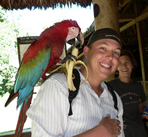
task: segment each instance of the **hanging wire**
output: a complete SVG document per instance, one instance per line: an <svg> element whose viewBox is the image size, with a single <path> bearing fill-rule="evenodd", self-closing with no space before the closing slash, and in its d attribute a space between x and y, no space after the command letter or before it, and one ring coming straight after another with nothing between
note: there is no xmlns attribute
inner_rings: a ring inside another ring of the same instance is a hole
<svg viewBox="0 0 148 137"><path fill-rule="evenodd" d="M9 7L11 11L10 10L11 13L13 26L14 27L14 31L16 34L16 39L18 35L18 32L16 28L14 18L12 10L13 10L11 6L11 4L10 0L8 0Z"/></svg>
<svg viewBox="0 0 148 137"><path fill-rule="evenodd" d="M12 10L10 0L8 0L8 2L10 10Z"/></svg>
<svg viewBox="0 0 148 137"><path fill-rule="evenodd" d="M11 5L10 0L8 0L9 7L12 12L12 8ZM11 12L13 23L15 27L14 16L13 18L13 13Z"/></svg>

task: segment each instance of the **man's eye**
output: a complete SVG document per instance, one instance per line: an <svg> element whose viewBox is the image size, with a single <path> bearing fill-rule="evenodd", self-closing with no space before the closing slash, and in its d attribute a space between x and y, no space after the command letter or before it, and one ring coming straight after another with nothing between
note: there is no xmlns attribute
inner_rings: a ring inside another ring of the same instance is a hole
<svg viewBox="0 0 148 137"><path fill-rule="evenodd" d="M127 65L129 62L130 61L126 61Z"/></svg>
<svg viewBox="0 0 148 137"><path fill-rule="evenodd" d="M106 48L102 47L101 48L102 50L106 50Z"/></svg>
<svg viewBox="0 0 148 137"><path fill-rule="evenodd" d="M119 56L121 54L119 52L115 52L113 53Z"/></svg>
<svg viewBox="0 0 148 137"><path fill-rule="evenodd" d="M120 63L119 61L119 65L122 65L121 61Z"/></svg>

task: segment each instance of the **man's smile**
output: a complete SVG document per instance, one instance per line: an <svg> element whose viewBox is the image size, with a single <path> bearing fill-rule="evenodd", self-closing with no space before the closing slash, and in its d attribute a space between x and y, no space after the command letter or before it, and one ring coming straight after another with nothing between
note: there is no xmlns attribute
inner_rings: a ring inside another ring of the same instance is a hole
<svg viewBox="0 0 148 137"><path fill-rule="evenodd" d="M106 64L104 63L100 63L100 65L106 68L111 68L111 65Z"/></svg>

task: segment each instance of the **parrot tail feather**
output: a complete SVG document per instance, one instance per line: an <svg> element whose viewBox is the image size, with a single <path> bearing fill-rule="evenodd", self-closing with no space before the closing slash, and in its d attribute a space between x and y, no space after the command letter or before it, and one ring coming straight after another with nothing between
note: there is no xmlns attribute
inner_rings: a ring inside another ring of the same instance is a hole
<svg viewBox="0 0 148 137"><path fill-rule="evenodd" d="M5 107L7 107L11 101L17 97L19 93L20 92L14 93L14 90L12 90L9 97L6 102L5 105Z"/></svg>
<svg viewBox="0 0 148 137"><path fill-rule="evenodd" d="M26 120L27 119L26 112L30 106L33 94L33 91L27 103L24 101L20 112L17 124L14 137L20 137L22 133L23 127Z"/></svg>

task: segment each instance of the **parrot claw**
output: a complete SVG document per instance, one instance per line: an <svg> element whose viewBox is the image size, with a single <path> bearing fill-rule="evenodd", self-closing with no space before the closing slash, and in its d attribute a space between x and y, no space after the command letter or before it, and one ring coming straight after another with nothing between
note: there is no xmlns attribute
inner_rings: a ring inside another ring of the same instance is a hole
<svg viewBox="0 0 148 137"><path fill-rule="evenodd" d="M64 64L64 62L65 64L67 60L75 61L77 58L76 56L72 55L67 55L65 58L60 61L60 63Z"/></svg>

